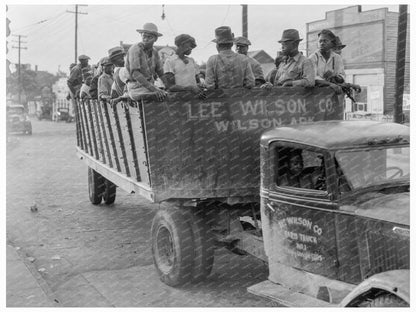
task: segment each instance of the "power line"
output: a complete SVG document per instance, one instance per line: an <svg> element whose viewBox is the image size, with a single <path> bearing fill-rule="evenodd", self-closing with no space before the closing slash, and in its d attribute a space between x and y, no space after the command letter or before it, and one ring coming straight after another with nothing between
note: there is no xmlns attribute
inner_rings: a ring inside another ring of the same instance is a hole
<svg viewBox="0 0 416 312"><path fill-rule="evenodd" d="M33 26L42 24L53 20L54 19L55 19L66 13L67 12L62 12L56 15L42 20L22 27L15 30L14 30L15 32L22 31L22 30Z"/></svg>
<svg viewBox="0 0 416 312"><path fill-rule="evenodd" d="M227 6L227 11L225 16L221 24L222 25L224 25L225 21L228 16L230 8L230 5Z"/></svg>

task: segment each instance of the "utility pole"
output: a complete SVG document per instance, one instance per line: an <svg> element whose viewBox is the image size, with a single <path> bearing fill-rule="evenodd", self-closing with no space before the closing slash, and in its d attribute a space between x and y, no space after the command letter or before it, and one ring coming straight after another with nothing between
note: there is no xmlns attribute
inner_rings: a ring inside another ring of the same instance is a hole
<svg viewBox="0 0 416 312"><path fill-rule="evenodd" d="M404 84L405 70L406 48L407 26L407 5L399 5L398 32L397 40L396 57L396 70L395 97L394 118L394 122L399 123L403 123L403 100Z"/></svg>
<svg viewBox="0 0 416 312"><path fill-rule="evenodd" d="M73 11L69 11L67 10L68 13L74 13L75 15L75 63L77 63L77 57L78 57L77 52L78 44L77 46L78 38L78 34L77 36L78 30L78 14L82 14L86 15L89 13L82 12L78 12L78 7L81 6L88 6L86 5L75 5L75 12Z"/></svg>
<svg viewBox="0 0 416 312"><path fill-rule="evenodd" d="M18 37L18 41L12 41L14 42L18 42L18 47L12 46L12 48L18 49L18 100L20 105L21 103L21 91L22 87L21 78L21 50L23 49L27 49L27 47L22 47L21 44L24 43L28 43L26 42L21 41L22 36L23 37L27 37L28 36L18 35L14 35L12 36Z"/></svg>
<svg viewBox="0 0 416 312"><path fill-rule="evenodd" d="M242 36L248 39L248 6L246 5L242 5Z"/></svg>

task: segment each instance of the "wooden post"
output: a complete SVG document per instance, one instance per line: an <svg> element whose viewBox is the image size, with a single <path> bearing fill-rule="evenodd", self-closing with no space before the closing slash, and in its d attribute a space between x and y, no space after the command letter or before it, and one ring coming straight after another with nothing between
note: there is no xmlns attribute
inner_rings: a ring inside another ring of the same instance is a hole
<svg viewBox="0 0 416 312"><path fill-rule="evenodd" d="M394 122L399 123L403 123L403 98L404 86L405 68L406 48L407 26L407 5L400 5L399 8L398 33L397 40L396 61L395 92L394 121Z"/></svg>

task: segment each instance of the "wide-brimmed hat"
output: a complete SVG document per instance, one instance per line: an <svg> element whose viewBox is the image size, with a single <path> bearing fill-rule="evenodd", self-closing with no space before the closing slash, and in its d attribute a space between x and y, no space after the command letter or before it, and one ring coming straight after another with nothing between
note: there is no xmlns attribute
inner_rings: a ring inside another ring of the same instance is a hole
<svg viewBox="0 0 416 312"><path fill-rule="evenodd" d="M235 45L242 45L247 46L251 45L251 43L247 38L240 36L241 37L236 37L234 40Z"/></svg>
<svg viewBox="0 0 416 312"><path fill-rule="evenodd" d="M84 60L88 60L91 58L86 55L80 55L78 58L79 61Z"/></svg>
<svg viewBox="0 0 416 312"><path fill-rule="evenodd" d="M215 34L216 38L212 40L212 42L219 43L233 43L234 41L234 35L231 31L231 28L227 26L222 26L215 29Z"/></svg>
<svg viewBox="0 0 416 312"><path fill-rule="evenodd" d="M299 33L298 30L294 29L287 29L283 31L282 38L278 41L279 43L289 41L299 41L304 40L299 37Z"/></svg>
<svg viewBox="0 0 416 312"><path fill-rule="evenodd" d="M195 38L187 34L181 34L177 36L176 35L174 43L177 47L188 42L190 42L193 49L194 48L197 46L196 43Z"/></svg>
<svg viewBox="0 0 416 312"><path fill-rule="evenodd" d="M337 36L336 35L335 44L335 48L340 50L346 47L346 45L342 44L342 43L339 37Z"/></svg>
<svg viewBox="0 0 416 312"><path fill-rule="evenodd" d="M114 47L108 50L108 55L110 59L110 60L115 58L119 56L124 56L125 54L125 53L122 47L118 46L116 47Z"/></svg>
<svg viewBox="0 0 416 312"><path fill-rule="evenodd" d="M143 29L137 29L136 31L140 33L149 33L154 35L158 37L163 36L162 34L158 32L158 29L156 25L152 23L146 23L143 25Z"/></svg>

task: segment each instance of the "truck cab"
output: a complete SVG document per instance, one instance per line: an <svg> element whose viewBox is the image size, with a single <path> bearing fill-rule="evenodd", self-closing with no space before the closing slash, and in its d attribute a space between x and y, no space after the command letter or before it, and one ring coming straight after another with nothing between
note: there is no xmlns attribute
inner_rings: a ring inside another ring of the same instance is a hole
<svg viewBox="0 0 416 312"><path fill-rule="evenodd" d="M248 292L267 297L288 306L409 306L410 254L410 194L409 189L410 165L409 128L403 125L368 121L324 121L276 128L265 133L261 139L261 221L265 252L269 267L269 280L250 287Z"/></svg>

